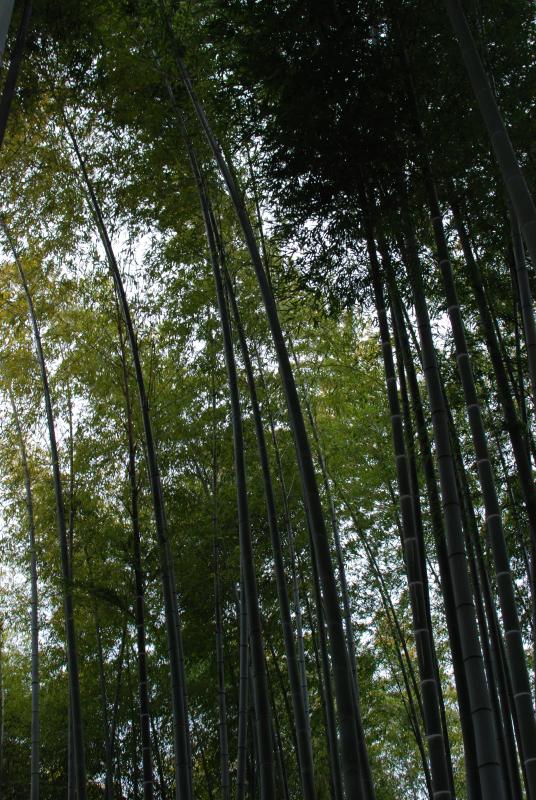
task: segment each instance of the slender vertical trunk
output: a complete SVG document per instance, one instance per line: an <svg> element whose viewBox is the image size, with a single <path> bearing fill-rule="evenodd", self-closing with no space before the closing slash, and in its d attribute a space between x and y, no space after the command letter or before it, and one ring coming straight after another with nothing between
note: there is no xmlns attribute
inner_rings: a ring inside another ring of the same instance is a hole
<svg viewBox="0 0 536 800"><path fill-rule="evenodd" d="M93 598L93 616L96 638L96 652L98 664L99 685L102 719L102 727L105 756L105 800L113 800L113 766L110 736L110 726L106 686L105 663L102 640L102 633L96 598ZM95 584L89 555L87 549L83 543L83 549L85 556L90 584ZM71 480L70 505L70 518L71 524L70 531L72 535L74 518L73 509L73 496L72 489L73 483ZM72 537L70 551L72 555ZM70 440L72 444L72 429ZM73 463L71 458L69 462Z"/></svg>
<svg viewBox="0 0 536 800"><path fill-rule="evenodd" d="M247 157L249 176L250 179L257 223L258 232L261 248L261 252L268 280L272 287L268 252L264 230L259 195L255 173L249 149L247 149Z"/></svg>
<svg viewBox="0 0 536 800"><path fill-rule="evenodd" d="M462 517L465 533L469 565L485 666L495 720L495 726L504 779L506 798L521 798L522 794L517 765L517 757L511 719L511 709L508 700L506 686L506 678L501 657L501 637L490 586L487 567L480 539L477 520L469 486L469 479L466 472L457 438L452 414L449 407L452 449L455 455L458 489L462 504Z"/></svg>
<svg viewBox="0 0 536 800"><path fill-rule="evenodd" d="M76 796L76 787L75 764L73 738L72 717L72 712L70 694L69 694L67 709L67 793L67 800L75 800Z"/></svg>
<svg viewBox="0 0 536 800"><path fill-rule="evenodd" d="M331 682L331 673L328 649L328 644L325 629L325 623L320 584L314 551L312 550L311 554L313 581L313 589L318 633L321 669L318 670L319 680L323 684L324 703L326 718L326 735L334 800L343 800L344 796L343 789L343 777L341 771L335 712L335 707ZM313 630L313 620L308 598L306 599L311 630Z"/></svg>
<svg viewBox="0 0 536 800"><path fill-rule="evenodd" d="M439 696L432 631L427 611L429 604L425 594L425 586L422 575L424 566L421 562L421 548L418 540L410 477L396 380L396 376L380 270L370 221L365 221L367 244L380 333L396 465L404 550L413 621L413 628L417 651L425 730L427 739L434 796L438 798L452 798L447 762L446 749L439 705Z"/></svg>
<svg viewBox="0 0 536 800"><path fill-rule="evenodd" d="M270 653L274 670L281 693L289 726L289 730L292 738L293 747L295 754L297 751L297 746L296 735L293 723L293 719L288 690L283 675L282 671L279 665L279 660L273 643L267 631L265 633L266 640ZM297 765L299 771L299 758L297 758Z"/></svg>
<svg viewBox="0 0 536 800"><path fill-rule="evenodd" d="M339 528L323 449L319 433L308 396L307 392L304 388L304 404L315 447L322 478L322 483L328 505L336 558L343 608L344 620L351 670L357 690L357 665L347 578L342 551ZM298 367L298 360L294 348L291 343L290 348L296 367Z"/></svg>
<svg viewBox="0 0 536 800"><path fill-rule="evenodd" d="M72 712L74 754L76 768L75 773L78 800L86 800L86 780L84 740L78 664L76 632L75 628L71 572L67 536L64 502L53 411L46 365L41 340L41 336L32 298L26 278L25 272L14 241L3 219L1 223L14 256L28 306L41 377L46 413L54 487L58 538L60 553L63 584L63 595L71 708Z"/></svg>
<svg viewBox="0 0 536 800"><path fill-rule="evenodd" d="M131 504L133 539L133 565L136 595L135 602L135 612L137 647L138 692L139 696L140 720L144 800L152 800L154 793L154 781L150 729L150 713L149 686L146 645L145 612L145 581L142 565L140 528L139 523L138 496L135 449L130 424L129 427L129 479L131 490Z"/></svg>
<svg viewBox="0 0 536 800"><path fill-rule="evenodd" d="M415 445L414 427L411 414L407 383L400 339L391 307L391 326L395 344L397 368L402 404L406 445L407 449L411 488L414 506L420 553L421 565L425 596L427 604L426 613L429 626L432 630L432 623L424 530ZM455 794L454 778L450 743L444 698L435 643L432 638L434 664L438 689L438 699L447 760L447 764L451 794Z"/></svg>
<svg viewBox="0 0 536 800"><path fill-rule="evenodd" d="M134 615L136 626L136 655L138 678L138 693L139 699L143 781L143 792L144 800L152 800L154 793L154 777L151 746L149 688L147 660L145 614L145 581L142 564L139 510L139 493L136 460L136 446L134 438L133 412L122 325L118 313L118 330L120 346L123 386L125 402L128 452L128 474L130 493L130 507L132 527L132 568L134 573L135 589Z"/></svg>
<svg viewBox="0 0 536 800"><path fill-rule="evenodd" d="M0 67L2 67L4 62L4 52L12 16L14 4L14 0L5 0L0 9Z"/></svg>
<svg viewBox="0 0 536 800"><path fill-rule="evenodd" d="M529 433L528 415L526 398L525 383L522 349L522 337L519 322L519 295L517 279L513 266L510 261L510 268L513 296L514 331L515 349L515 364L511 365L505 358L505 349L503 344L502 350L502 354L509 372L510 381L512 385L514 394L517 400L522 421L528 437ZM489 291L487 294L488 305L490 305ZM496 323L496 314L492 312L492 315ZM498 330L498 323L495 328Z"/></svg>
<svg viewBox="0 0 536 800"><path fill-rule="evenodd" d="M144 430L147 460L159 550L169 653L175 754L176 800L191 800L191 767L186 689L182 648L182 637L173 562L164 503L163 492L153 432L148 399L134 326L120 272L99 204L83 159L72 127L65 121L79 164L90 208L95 219L115 286L127 332L127 337L133 361Z"/></svg>
<svg viewBox="0 0 536 800"><path fill-rule="evenodd" d="M449 410L449 415L451 422L451 439L452 447L455 458L457 487L461 503L462 523L464 531L469 570L472 586L485 670L490 693L492 709L495 723L494 727L503 777L504 792L507 800L511 797L511 787L508 782L507 773L507 758L505 746L505 732L501 712L497 687L497 669L495 645L491 638L489 619L486 613L483 595L485 588L482 577L488 573L479 569L475 555L475 551L479 535L477 522L467 476L461 458L461 449L456 445L455 432L452 417Z"/></svg>
<svg viewBox="0 0 536 800"><path fill-rule="evenodd" d="M528 582L530 589L531 577L531 566L529 562L529 558L524 539L524 523L522 522L520 509L514 489L513 482L506 460L504 450L504 444L496 432L494 435L495 448L498 455L501 469L500 481L505 486L508 499L508 505L511 510L515 536L515 541L519 548Z"/></svg>
<svg viewBox="0 0 536 800"><path fill-rule="evenodd" d="M521 392L519 382L515 375L514 366L502 334L493 298L481 272L476 255L471 249L471 254L478 266L479 276L482 286L485 302L488 308L496 338L500 356L510 383L511 395L514 402L515 410L520 416L523 426L523 434L525 441L525 446L529 451L529 446L533 448L533 443L529 438L526 401L524 386L524 375L522 382L523 386ZM511 257L507 257L510 272L513 298L512 304L514 320L513 324L516 352L516 369L519 376L519 370L522 370L521 333L518 316L519 298L517 284L517 279L513 262L514 257L512 252Z"/></svg>
<svg viewBox="0 0 536 800"><path fill-rule="evenodd" d="M431 776L427 758L427 754L414 703L412 694L404 664L398 646L395 646L396 654L403 677L404 687L407 699L404 698L404 694L398 680L395 678L408 719L409 724L414 736L421 761L429 800L433 800L433 792Z"/></svg>
<svg viewBox="0 0 536 800"><path fill-rule="evenodd" d="M116 682L110 722L109 736L110 758L113 768L117 723L121 693L125 651L128 633L128 616L125 615L119 651L116 661L114 671L116 675ZM119 787L121 786L120 771L120 758L115 760L117 772L119 777L118 782Z"/></svg>
<svg viewBox="0 0 536 800"><path fill-rule="evenodd" d="M470 359L462 316L453 275L445 233L435 185L427 159L423 157L423 171L439 264L446 296L449 318L454 340L457 362L476 459L478 477L483 499L488 536L494 560L499 598L507 639L507 650L511 673L515 682L516 709L519 719L523 745L522 749L530 788L530 796L536 798L536 720L533 712L528 671L525 656L520 625L515 600L513 582L503 528L501 511L498 499L488 445Z"/></svg>
<svg viewBox="0 0 536 800"><path fill-rule="evenodd" d="M380 566L368 541L348 500L338 486L341 498L354 527L356 533L362 545L376 581L386 616L390 622L393 637L395 641L399 642L404 654L407 668L421 717L424 721L424 713L416 679L404 632L394 606Z"/></svg>
<svg viewBox="0 0 536 800"><path fill-rule="evenodd" d="M250 700L248 708L249 722L248 726L249 738L249 775L248 784L249 794L252 800L257 800L261 793L260 759L257 727L255 723L255 715L254 702L250 699L254 697L252 681L251 677L253 666L251 656L251 645L249 641L248 691L248 696ZM272 729L270 724L270 742L273 749ZM274 789L275 787L275 774L274 776Z"/></svg>
<svg viewBox="0 0 536 800"><path fill-rule="evenodd" d="M274 563L274 568L289 680L290 684L297 746L297 752L303 796L307 800L316 798L311 738L303 698L301 682L294 640L282 548L270 467L266 442L254 375L249 351L232 284L224 267L227 292L236 326L247 378L251 401L260 460Z"/></svg>
<svg viewBox="0 0 536 800"><path fill-rule="evenodd" d="M218 687L219 727L220 771L220 785L222 800L230 800L229 750L228 743L227 716L227 706L225 684L224 649L223 645L224 641L223 623L222 616L219 559L219 545L215 538L214 543L214 591L216 634L216 652Z"/></svg>
<svg viewBox="0 0 536 800"><path fill-rule="evenodd" d="M283 514L285 520L291 563L293 601L298 647L298 654L297 654L304 708L309 740L312 741L311 736L309 713L309 698L308 694L305 649L299 587L299 580L296 561L295 536L289 512L287 491L280 450L275 428L274 419L267 400L266 406L271 438L275 455L277 471L280 485ZM257 351L256 358L260 382L265 394L267 389L261 360Z"/></svg>
<svg viewBox="0 0 536 800"><path fill-rule="evenodd" d="M402 676L404 687L404 691L395 675L394 676L408 720L409 725L413 734L420 757L429 800L433 800L434 795L432 785L432 779L427 757L427 751L425 746L415 703L407 672L407 669L399 649L398 643L395 642L394 647L395 653Z"/></svg>
<svg viewBox="0 0 536 800"><path fill-rule="evenodd" d="M40 737L40 719L39 642L38 597L37 566L35 540L35 524L33 506L33 498L30 475L25 442L14 397L10 389L9 393L18 440L24 477L29 539L31 595L31 730L30 781L30 800L39 800Z"/></svg>
<svg viewBox="0 0 536 800"><path fill-rule="evenodd" d="M247 610L248 638L252 659L253 695L259 743L259 757L261 797L268 798L273 795L274 789L273 749L271 745L271 724L260 615L250 528L241 407L231 330L220 263L215 229L199 166L185 126L183 117L179 110L179 119L187 145L190 164L197 188L203 216L210 260L213 272L224 346L224 352L230 396L238 515L242 587ZM244 769L241 754L243 732L239 723L239 770ZM174 93L167 78L166 83L171 100L175 103ZM238 791L242 792L242 774L238 782Z"/></svg>
<svg viewBox="0 0 536 800"><path fill-rule="evenodd" d="M248 214L243 199L231 170L213 133L205 113L198 99L185 66L178 54L176 61L185 88L226 185L242 229L260 289L279 364L296 451L304 500L324 598L327 623L332 653L335 690L340 723L343 769L347 794L351 800L363 798L362 779L360 766L358 729L360 722L355 716L355 710L352 698L352 679L334 572L310 446L287 349L280 323L275 300L268 281Z"/></svg>
<svg viewBox="0 0 536 800"><path fill-rule="evenodd" d="M293 608L295 617L296 631L298 646L298 662L300 674L301 689L302 693L304 706L310 734L310 722L309 699L307 681L307 670L304 639L300 594L298 574L297 571L294 532L289 520L287 525L290 554L290 561L292 577Z"/></svg>
<svg viewBox="0 0 536 800"><path fill-rule="evenodd" d="M212 475L211 486L207 488L207 493L212 506L212 526L214 541L214 591L216 666L218 687L219 737L220 775L220 789L223 800L230 800L231 792L231 787L229 763L229 744L226 685L225 676L225 639L223 622L221 577L220 566L220 552L221 544L218 540L218 469L216 439L217 424L216 411L215 362L211 374L212 406Z"/></svg>
<svg viewBox="0 0 536 800"><path fill-rule="evenodd" d="M247 608L242 577L241 580L239 594L239 683L238 716L237 767L236 790L236 800L245 800L245 796L247 784L247 749L248 727L247 723L248 701L249 671L248 646L248 629Z"/></svg>
<svg viewBox="0 0 536 800"><path fill-rule="evenodd" d="M362 726L360 705L355 646L348 586L337 518L324 454L319 433L307 394L305 391L304 403L315 446L322 479L322 483L327 501L334 543L343 607L343 612L350 668L353 680L352 682L354 713L359 722L357 729L359 744L359 756L365 795L373 798L374 789ZM296 366L298 362L291 342L290 347Z"/></svg>
<svg viewBox="0 0 536 800"><path fill-rule="evenodd" d="M342 792L342 777L340 771L340 766L334 762L334 757L338 758L338 752L334 742L333 736L335 735L334 720L334 710L332 697L330 706L326 693L323 678L321 662L316 632L313 622L312 613L307 596L305 600L306 606L306 613L309 621L318 688L318 693L320 697L323 717L324 726L323 730L325 735L329 767L329 780L332 800L339 800L343 797Z"/></svg>
<svg viewBox="0 0 536 800"><path fill-rule="evenodd" d="M69 467L68 490L68 524L67 528L68 544L68 553L71 575L71 580L74 581L74 573L73 569L74 557L74 527L75 517L74 494L74 445L72 415L72 404L69 383L67 389L68 424L69 430L68 449ZM76 800L76 777L75 773L76 765L74 754L74 749L72 715L70 694L69 693L68 708L68 763L67 794L68 800Z"/></svg>
<svg viewBox="0 0 536 800"><path fill-rule="evenodd" d="M399 619L384 580L381 569L367 541L366 537L361 530L354 515L349 509L352 520L375 576L385 614L389 625L395 646L395 652L402 674L407 697L409 720L413 721L412 728L423 766L428 792L431 798L433 797L432 780L419 720L424 723L424 709L406 639Z"/></svg>
<svg viewBox="0 0 536 800"><path fill-rule="evenodd" d="M494 561L498 592L506 638L506 648L515 701L515 709L518 720L530 797L536 798L536 721L534 714L528 669L526 662L521 628L516 604L512 577L490 457L473 379L454 285L451 274L446 276L449 281L449 312L457 316L456 326L458 358L477 460L477 465L484 502L488 535ZM462 232L462 222L458 217L459 232Z"/></svg>
<svg viewBox="0 0 536 800"><path fill-rule="evenodd" d="M276 755L277 773L279 780L279 787L278 796L280 796L285 800L290 800L287 772L278 714L275 702L275 697L267 663L266 665L272 714L272 728L273 748ZM276 665L276 660L273 665Z"/></svg>
<svg viewBox="0 0 536 800"><path fill-rule="evenodd" d="M417 435L425 479L426 489L431 518L444 602L444 609L451 651L459 712L464 746L466 781L470 800L480 800L481 794L477 763L473 721L471 716L466 675L464 669L458 625L441 510L441 505L435 469L421 395L404 317L402 303L394 277L390 260L385 250L382 254L382 261L387 273L392 307L392 321L399 339L411 397L411 402L417 429Z"/></svg>
<svg viewBox="0 0 536 800"><path fill-rule="evenodd" d="M74 458L74 443L73 420L72 400L70 384L67 384L67 394L68 428L69 432L68 441L68 456L69 464L68 487L68 537L69 555L71 567L71 571L73 570L74 550L75 497L75 481Z"/></svg>
<svg viewBox="0 0 536 800"><path fill-rule="evenodd" d="M268 800L274 795L274 772L270 709L264 656L259 603L251 538L241 406L230 323L214 233L204 193L200 194L215 285L223 337L225 358L230 395L239 529L240 551L248 618L249 638L251 650L253 695L258 739L261 794L262 800ZM194 155L191 151L191 163L198 186L202 185Z"/></svg>
<svg viewBox="0 0 536 800"><path fill-rule="evenodd" d="M519 301L525 336L525 344L527 352L532 393L533 408L536 412L536 325L534 317L533 302L526 263L525 252L519 226L518 218L515 213L511 215L512 241L516 279L516 286L517 290L514 294L514 304ZM536 678L536 537L531 538L531 547L532 581L531 586L533 602L532 626L533 650L533 670ZM527 449L530 449L530 428L525 422L525 427L528 440Z"/></svg>
<svg viewBox="0 0 536 800"><path fill-rule="evenodd" d="M300 578L298 568L294 530L292 525L288 503L288 495L280 449L272 412L267 401L267 413L271 437L275 455L277 471L281 490L283 512L286 524L291 561L294 612L295 612L301 685L309 737L311 737L309 714L309 697L307 683L305 652L299 585ZM332 793L335 800L342 799L342 783L336 734L335 714L331 686L325 629L320 631L321 647L325 648L324 670L330 683L326 685L322 678L319 652L308 599L306 594L305 599L307 606L320 694L322 702L329 762ZM267 390L262 364L258 351L256 357L260 381L265 394Z"/></svg>
<svg viewBox="0 0 536 800"><path fill-rule="evenodd" d="M393 604L380 567L365 534L362 530L348 500L341 494L342 500L365 552L368 561L373 573L380 597L396 648L395 654L401 670L408 700L409 716L414 723L412 727L423 763L423 769L430 795L432 797L431 777L419 723L418 716L424 722L424 712L415 674L406 639L399 619ZM415 708L416 701L419 713L419 716Z"/></svg>
<svg viewBox="0 0 536 800"><path fill-rule="evenodd" d="M167 789L163 766L162 757L157 731L152 716L150 718L150 725L152 737L152 748L154 752L157 767L158 779L158 787L160 798L160 800L167 800Z"/></svg>
<svg viewBox="0 0 536 800"><path fill-rule="evenodd" d="M480 272L471 245L469 234L462 217L458 201L452 197L451 204L454 221L463 251L468 274L477 303L481 325L497 383L497 395L503 410L506 430L509 436L516 465L516 469L528 518L531 544L536 542L536 492L529 455L525 438L525 426L518 416L513 399L503 358L493 319L486 297ZM534 608L536 608L536 596L534 576L531 581L532 569L527 568ZM522 537L519 544L524 547Z"/></svg>
<svg viewBox="0 0 536 800"><path fill-rule="evenodd" d="M97 654L99 669L99 684L103 723L103 727L105 750L105 796L106 800L112 800L113 796L113 767L111 755L110 728L108 714L108 704L106 688L106 682L101 630L96 603L94 605L94 616L97 644Z"/></svg>
<svg viewBox="0 0 536 800"><path fill-rule="evenodd" d="M14 47L6 80L0 100L0 150L2 147L3 143L12 102L15 92L20 69L22 62L32 9L32 0L25 0L21 20Z"/></svg>
<svg viewBox="0 0 536 800"><path fill-rule="evenodd" d="M116 773L115 776L115 782L117 790L116 800L122 800L123 796L123 782L122 763L122 759L117 759L115 766Z"/></svg>
<svg viewBox="0 0 536 800"><path fill-rule="evenodd" d="M330 780L333 800L343 800L342 776L340 766L336 727L335 710L331 685L331 675L320 587L314 559L314 551L312 551L313 573L313 581L320 647L318 645L309 600L306 592L305 600L312 640L320 696L322 701L322 706L330 771ZM291 523L282 460L272 413L268 410L268 418L281 488L283 508L287 526L292 567L295 604L299 610L296 615L299 639L303 656L302 689L308 706L309 702L305 669L305 657L303 643L303 632L301 628L301 612L299 600L299 575L295 547L294 532ZM257 361L260 378L265 391L266 387L261 361L257 353Z"/></svg>
<svg viewBox="0 0 536 800"><path fill-rule="evenodd" d="M421 273L418 254L411 227L407 223L407 212L404 208L404 223L406 228L411 282L423 361L423 367L430 403L443 506L447 550L464 666L475 733L475 743L483 797L493 796L500 800L504 800L501 782L501 773L495 737L489 690L486 681L473 600L467 566L459 499L456 484L454 466L449 436L448 420Z"/></svg>
<svg viewBox="0 0 536 800"><path fill-rule="evenodd" d="M218 273L220 282L224 279L227 296L237 331L240 349L244 363L252 408L261 469L274 564L277 592L292 699L297 743L297 752L303 795L306 800L313 800L316 796L314 785L314 775L311 740L303 700L293 635L280 534L266 441L254 374L248 345L233 287L225 265L223 247L219 238L213 213L193 147L186 130L184 130L192 172L194 176L203 215L209 251L218 292ZM226 303L225 290L221 302ZM172 90L168 86L172 99L174 99ZM222 308L219 315L223 316Z"/></svg>
<svg viewBox="0 0 536 800"><path fill-rule="evenodd" d="M463 61L492 146L499 169L532 261L536 266L536 207L519 164L501 114L478 51L461 4L458 0L444 0L448 16L459 45ZM536 392L536 332L530 287L526 270L524 270L519 287L527 341L529 368L533 388Z"/></svg>
<svg viewBox="0 0 536 800"><path fill-rule="evenodd" d="M132 800L140 800L139 791L139 773L138 750L137 743L138 735L137 727L134 720L132 720L132 790L133 796Z"/></svg>

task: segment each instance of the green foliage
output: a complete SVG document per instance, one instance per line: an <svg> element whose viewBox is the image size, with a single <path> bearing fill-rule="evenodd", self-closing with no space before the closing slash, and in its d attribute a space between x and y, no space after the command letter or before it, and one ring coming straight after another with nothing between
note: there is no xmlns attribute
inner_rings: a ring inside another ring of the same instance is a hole
<svg viewBox="0 0 536 800"><path fill-rule="evenodd" d="M529 394L524 349L512 287L508 212L444 16L434 4L257 2L163 3L71 0L61 4L35 0L32 28L0 164L3 213L21 252L43 337L57 425L72 561L90 797L103 797L107 720L116 719L114 766L117 797L140 797L141 767L134 603L132 500L128 474L125 375L133 409L139 492L155 771L170 793L174 776L168 661L158 557L133 365L123 352L124 327L64 122L74 125L112 236L135 322L161 469L183 629L196 798L213 798L218 784L219 757L213 581L213 540L220 542L231 769L236 767L239 639L236 598L240 572L231 427L223 351L200 210L181 131L181 114L198 152L254 360L264 422L273 424L283 467L279 477L275 448L269 445L290 588L291 562L286 523L290 520L297 545L318 800L332 796L323 709L312 635L319 622L305 613L313 596L308 537L291 434L264 310L232 209L186 103L173 55L179 43L224 150L231 155L260 239L287 338L295 353L295 371L304 404L309 403L328 471L348 572L364 726L379 800L426 796L427 789L397 656L399 644L381 598L369 553L378 563L416 670L410 603L399 531L396 479L382 365L363 237L363 186L372 194L376 226L390 242L399 288L412 320L411 302L400 239L400 179L404 175L444 379L480 524L483 520L473 456L434 253L419 164L424 145L438 180L447 223L451 186L461 196L515 393ZM68 772L68 701L61 582L42 394L24 300L5 241L0 262L0 392L4 401L0 442L0 602L2 694L0 793L7 798L24 796L29 786L30 720L29 551L22 468L7 392L14 392L28 451L36 523L41 659L41 797L65 798ZM534 177L534 21L527 7L518 2L481 4L472 24L530 180ZM489 431L527 648L531 623L526 568L526 518L488 354L453 225L449 233L473 362ZM245 379L240 368L251 518L269 675L291 797L300 796L283 645L261 475ZM446 705L458 798L465 798L464 755L429 509L421 490L435 639ZM408 108L408 83L414 84L425 145L420 144ZM526 438L532 451L533 407L527 402ZM289 520L285 520L281 476L286 486ZM100 682L101 665L105 680L104 708ZM250 719L249 751L255 751Z"/></svg>

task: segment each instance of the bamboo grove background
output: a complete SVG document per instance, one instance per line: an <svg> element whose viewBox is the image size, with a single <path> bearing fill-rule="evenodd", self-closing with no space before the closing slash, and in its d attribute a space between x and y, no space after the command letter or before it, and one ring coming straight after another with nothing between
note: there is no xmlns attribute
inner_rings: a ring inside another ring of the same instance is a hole
<svg viewBox="0 0 536 800"><path fill-rule="evenodd" d="M436 800L536 800L536 510L534 417L536 394L534 143L535 27L533 7L517 0L366 2L101 0L3 0L0 6L1 94L0 103L0 797L213 800L387 800L402 797Z"/></svg>

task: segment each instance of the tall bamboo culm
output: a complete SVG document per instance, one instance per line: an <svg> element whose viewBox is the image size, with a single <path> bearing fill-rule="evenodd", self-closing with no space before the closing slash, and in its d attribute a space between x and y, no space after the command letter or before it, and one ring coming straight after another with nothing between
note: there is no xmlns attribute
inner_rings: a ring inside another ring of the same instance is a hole
<svg viewBox="0 0 536 800"><path fill-rule="evenodd" d="M78 659L71 572L61 474L56 436L54 416L47 372L40 331L31 294L24 269L14 240L3 218L1 224L15 260L28 307L40 372L45 405L53 477L56 513L56 520L61 564L63 587L64 619L67 649L67 660L69 680L69 692L71 712L76 786L79 800L86 800L86 778L84 736L81 703Z"/></svg>
<svg viewBox="0 0 536 800"><path fill-rule="evenodd" d="M273 340L283 384L291 428L294 439L302 489L324 600L332 657L335 692L340 725L343 772L347 796L353 800L373 800L374 787L364 787L359 755L359 739L358 732L361 722L355 715L355 706L352 699L352 679L338 594L327 534L310 445L298 396L296 385L273 294L266 275L251 223L239 188L212 130L203 108L198 99L183 61L178 54L179 47L174 43L177 64L181 78L194 110L226 185L242 229L258 282Z"/></svg>
<svg viewBox="0 0 536 800"><path fill-rule="evenodd" d="M471 31L460 0L444 0L446 10L461 52L462 57L492 148L518 224L527 247L534 268L536 268L536 206L519 163ZM518 270L520 300L526 339L529 369L534 403L536 408L536 327L531 290L526 269L520 266Z"/></svg>
<svg viewBox="0 0 536 800"><path fill-rule="evenodd" d="M394 362L380 269L370 222L365 220L366 233L371 275L379 326L386 385L391 421L393 445L395 456L406 566L413 620L413 628L417 649L421 695L424 714L424 726L427 740L434 797L438 800L449 800L452 796L449 778L445 743L441 719L432 633L427 614L427 603L422 573L419 541L417 535L415 514L397 385Z"/></svg>
<svg viewBox="0 0 536 800"><path fill-rule="evenodd" d="M145 579L142 562L140 520L139 513L139 493L136 458L136 445L134 437L134 428L133 411L122 322L118 308L118 331L120 344L123 391L125 402L128 453L128 476L130 492L130 512L132 527L132 566L135 589L134 614L136 626L136 658L138 674L138 689L140 720L140 732L142 756L143 788L143 800L152 800L154 795L154 777L150 725L149 683L146 644Z"/></svg>
<svg viewBox="0 0 536 800"><path fill-rule="evenodd" d="M274 757L271 713L264 653L260 611L251 536L241 405L231 328L215 233L201 174L191 143L187 140L190 163L197 187L204 221L210 259L215 285L222 332L230 398L239 532L240 555L248 620L248 628L252 666L251 673L258 745L261 800L271 800L275 792Z"/></svg>
<svg viewBox="0 0 536 800"><path fill-rule="evenodd" d="M508 658L508 664L514 692L515 706L522 744L521 756L524 760L530 798L536 798L536 723L532 701L529 676L525 655L521 628L515 598L513 582L502 522L502 518L481 410L476 390L469 352L446 239L441 212L434 183L428 169L425 178L439 265L445 292L450 323L453 334L458 370L462 386L477 466L477 472L483 500L488 537L494 562L497 587L503 620Z"/></svg>
<svg viewBox="0 0 536 800"><path fill-rule="evenodd" d="M443 509L447 550L457 619L471 712L473 720L477 761L483 798L494 797L498 800L504 800L491 703L483 665L471 587L468 573L459 499L457 490L453 458L449 436L448 419L421 274L420 264L411 226L408 221L405 203L405 187L401 191L409 268L423 363L423 369L430 403Z"/></svg>
<svg viewBox="0 0 536 800"><path fill-rule="evenodd" d="M30 472L25 442L21 424L13 393L10 388L9 394L18 441L24 478L26 505L28 520L28 526L30 561L31 606L31 742L30 765L30 800L38 800L40 791L39 775L40 769L40 689L39 666L39 629L38 606L38 586L34 512Z"/></svg>
<svg viewBox="0 0 536 800"><path fill-rule="evenodd" d="M182 638L172 555L170 546L161 480L146 389L136 336L128 302L119 269L103 217L72 126L65 121L79 165L89 206L96 223L116 290L127 333L127 338L133 362L145 437L147 461L159 551L170 665L171 689L175 758L176 800L191 800L192 791L191 776L191 762L185 678L182 645Z"/></svg>

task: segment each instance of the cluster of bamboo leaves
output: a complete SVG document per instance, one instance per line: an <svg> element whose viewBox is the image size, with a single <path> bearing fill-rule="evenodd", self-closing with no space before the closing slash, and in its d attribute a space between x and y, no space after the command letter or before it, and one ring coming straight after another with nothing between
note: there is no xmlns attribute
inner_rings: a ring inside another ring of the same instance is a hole
<svg viewBox="0 0 536 800"><path fill-rule="evenodd" d="M536 800L536 721L534 717L536 506L532 423L536 396L536 331L532 299L536 214L529 189L533 175L533 21L522 3L487 4L464 11L456 0L440 4L245 2L181 3L23 0L13 11L0 105L1 335L0 795L54 798L283 798L381 800L400 797Z"/></svg>

